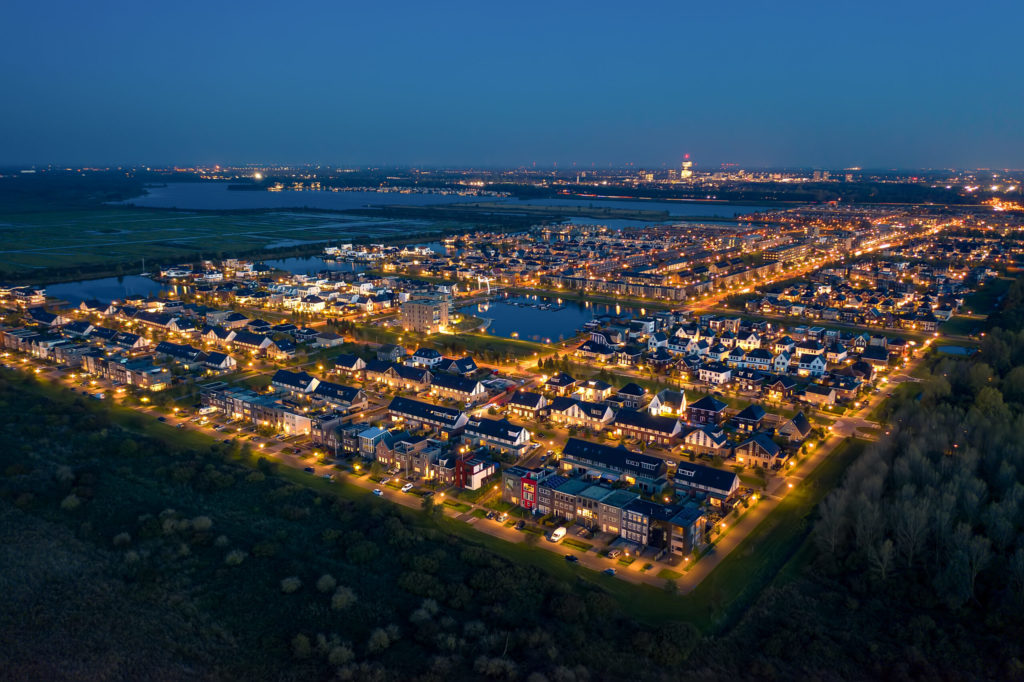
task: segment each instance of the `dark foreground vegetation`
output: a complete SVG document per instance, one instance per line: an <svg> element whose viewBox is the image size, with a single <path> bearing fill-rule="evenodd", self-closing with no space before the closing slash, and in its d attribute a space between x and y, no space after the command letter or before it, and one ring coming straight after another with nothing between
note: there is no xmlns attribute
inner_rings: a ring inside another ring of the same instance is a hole
<svg viewBox="0 0 1024 682"><path fill-rule="evenodd" d="M225 679L365 679L370 680L523 679L536 672L548 679L601 679L610 674L668 680L698 644L698 633L687 624L643 625L622 615L621 604L591 583L514 564L448 532L429 513L405 511L365 495L355 500L298 484L234 446L180 449L142 433L147 424L118 426L100 404L35 384L34 379L4 371L0 378L0 591L2 595L0 665L6 679L137 679L197 677Z"/></svg>
<svg viewBox="0 0 1024 682"><path fill-rule="evenodd" d="M1018 280L1009 288L1000 312L993 316L980 353L971 359L935 359L922 382L908 385L888 403L891 435L869 449L852 465L843 484L822 502L813 537L729 636L712 647L721 653L705 661L712 676L754 674L763 679L1024 679L1024 429L1024 281Z"/></svg>
<svg viewBox="0 0 1024 682"><path fill-rule="evenodd" d="M684 619L691 616L680 600L679 619L643 616L646 592L631 601L625 584L608 591L554 558L550 571L495 553L429 512L409 512L338 482L327 483L258 459L240 445L215 444L5 370L0 375L0 595L0 668L8 679L136 679L140 678L425 680L492 679L514 680L692 679L1023 679L1024 581L1024 287L1019 279L1010 287L975 358L934 358L921 382L905 385L888 404L891 434L856 457L841 485L818 506L814 531L790 554L766 589L740 617L716 621L703 636ZM661 601L672 611L678 598L666 593Z"/></svg>

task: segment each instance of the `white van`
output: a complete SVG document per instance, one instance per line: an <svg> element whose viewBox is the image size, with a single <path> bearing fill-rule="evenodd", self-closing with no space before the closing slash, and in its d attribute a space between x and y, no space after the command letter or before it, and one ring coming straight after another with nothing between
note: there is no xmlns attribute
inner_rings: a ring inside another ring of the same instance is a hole
<svg viewBox="0 0 1024 682"><path fill-rule="evenodd" d="M551 533L549 537L549 541L556 543L565 537L567 530L565 527L558 527Z"/></svg>

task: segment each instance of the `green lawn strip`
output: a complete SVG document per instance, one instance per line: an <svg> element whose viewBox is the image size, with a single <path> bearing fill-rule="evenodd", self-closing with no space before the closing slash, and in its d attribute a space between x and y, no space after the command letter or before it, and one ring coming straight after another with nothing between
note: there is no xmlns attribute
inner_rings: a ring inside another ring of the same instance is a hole
<svg viewBox="0 0 1024 682"><path fill-rule="evenodd" d="M964 312L968 311L973 314L988 315L995 310L998 300L1006 293L1013 281L1013 278L998 278L981 285L972 293L966 296L962 308ZM983 327L984 320L973 320L978 327Z"/></svg>
<svg viewBox="0 0 1024 682"><path fill-rule="evenodd" d="M687 597L692 601L691 606L701 619L694 624L704 630L722 630L749 605L798 549L810 530L812 513L818 502L837 484L846 468L864 449L866 441L848 440L841 444L798 486L791 491L779 504Z"/></svg>
<svg viewBox="0 0 1024 682"><path fill-rule="evenodd" d="M682 577L683 574L673 570L665 568L658 572L658 577L663 578L669 580L676 580Z"/></svg>
<svg viewBox="0 0 1024 682"><path fill-rule="evenodd" d="M561 543L584 552L588 551L592 549L593 545L573 538L565 538Z"/></svg>
<svg viewBox="0 0 1024 682"><path fill-rule="evenodd" d="M443 504L454 509L460 513L464 513L468 512L473 508L468 505L451 499L445 499Z"/></svg>

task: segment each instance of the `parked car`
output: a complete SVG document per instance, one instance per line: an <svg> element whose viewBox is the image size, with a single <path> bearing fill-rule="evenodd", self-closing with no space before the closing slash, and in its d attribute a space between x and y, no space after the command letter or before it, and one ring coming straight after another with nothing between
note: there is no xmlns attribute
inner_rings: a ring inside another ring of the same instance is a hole
<svg viewBox="0 0 1024 682"><path fill-rule="evenodd" d="M615 576L616 574L616 569L614 568L608 568L603 571L604 574L611 576Z"/></svg>
<svg viewBox="0 0 1024 682"><path fill-rule="evenodd" d="M385 485L389 483L391 480L390 478L385 478L380 481L381 486L382 485Z"/></svg>
<svg viewBox="0 0 1024 682"><path fill-rule="evenodd" d="M374 495L379 497L383 495L383 493L381 489L377 488L372 491Z"/></svg>
<svg viewBox="0 0 1024 682"><path fill-rule="evenodd" d="M571 563L578 563L579 560L577 556L570 554L566 554L565 557L566 561L570 562Z"/></svg>
<svg viewBox="0 0 1024 682"><path fill-rule="evenodd" d="M549 541L554 542L558 542L566 536L567 530L565 527L557 527L549 536Z"/></svg>
<svg viewBox="0 0 1024 682"><path fill-rule="evenodd" d="M502 523L503 523L508 519L508 515L507 512L502 512L498 517L498 521Z"/></svg>
<svg viewBox="0 0 1024 682"><path fill-rule="evenodd" d="M401 492L406 493L407 493L413 489L413 484L411 483L407 483L401 487Z"/></svg>
<svg viewBox="0 0 1024 682"><path fill-rule="evenodd" d="M607 554L608 557L613 559L616 558L621 555L621 550L617 549L611 549Z"/></svg>
<svg viewBox="0 0 1024 682"><path fill-rule="evenodd" d="M518 530L523 530L525 526L525 521L523 520L519 520L515 525L515 529Z"/></svg>
<svg viewBox="0 0 1024 682"><path fill-rule="evenodd" d="M156 419L160 422L166 422L167 420L167 418L163 416L161 416Z"/></svg>
<svg viewBox="0 0 1024 682"><path fill-rule="evenodd" d="M493 511L488 511L486 514L486 518L490 520L494 519L496 515Z"/></svg>
<svg viewBox="0 0 1024 682"><path fill-rule="evenodd" d="M320 477L326 480L333 480L334 477L333 474L324 474Z"/></svg>
<svg viewBox="0 0 1024 682"><path fill-rule="evenodd" d="M315 473L315 469L312 467L305 467L304 470L305 473L311 474Z"/></svg>

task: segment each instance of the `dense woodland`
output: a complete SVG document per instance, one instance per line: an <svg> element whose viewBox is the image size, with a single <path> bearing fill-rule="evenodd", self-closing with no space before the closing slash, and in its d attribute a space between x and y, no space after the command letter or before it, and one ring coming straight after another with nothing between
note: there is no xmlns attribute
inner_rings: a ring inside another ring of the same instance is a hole
<svg viewBox="0 0 1024 682"><path fill-rule="evenodd" d="M908 384L888 403L891 435L870 448L849 470L842 485L821 502L813 537L733 631L713 644L703 665L710 676L754 670L767 680L811 676L821 679L1024 679L1024 416L1024 279L1011 286L983 341L981 352L969 359L936 359L920 383Z"/></svg>

